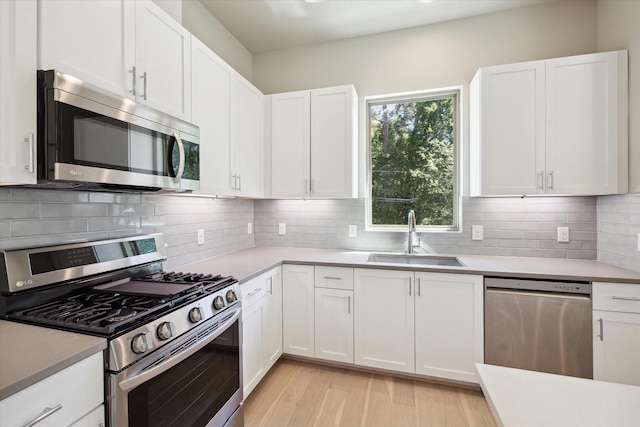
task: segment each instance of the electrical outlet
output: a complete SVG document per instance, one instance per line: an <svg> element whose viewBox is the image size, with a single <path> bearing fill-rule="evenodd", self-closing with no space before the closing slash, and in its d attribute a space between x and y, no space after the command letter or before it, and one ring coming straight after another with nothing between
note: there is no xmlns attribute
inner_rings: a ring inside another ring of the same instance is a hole
<svg viewBox="0 0 640 427"><path fill-rule="evenodd" d="M197 243L198 245L202 245L204 244L205 236L204 229L198 229L197 232Z"/></svg>
<svg viewBox="0 0 640 427"><path fill-rule="evenodd" d="M286 233L286 224L284 223L279 223L278 226L278 234L281 235L285 235Z"/></svg>
<svg viewBox="0 0 640 427"><path fill-rule="evenodd" d="M349 237L350 237L354 238L357 237L357 226L355 225L349 225Z"/></svg>
<svg viewBox="0 0 640 427"><path fill-rule="evenodd" d="M569 227L557 227L557 241L565 243L570 241L569 234Z"/></svg>
<svg viewBox="0 0 640 427"><path fill-rule="evenodd" d="M473 225L472 228L472 240L479 240L479 241L483 240L483 226L481 225Z"/></svg>
<svg viewBox="0 0 640 427"><path fill-rule="evenodd" d="M253 234L253 225L250 221L247 225L247 234L249 234L249 235Z"/></svg>

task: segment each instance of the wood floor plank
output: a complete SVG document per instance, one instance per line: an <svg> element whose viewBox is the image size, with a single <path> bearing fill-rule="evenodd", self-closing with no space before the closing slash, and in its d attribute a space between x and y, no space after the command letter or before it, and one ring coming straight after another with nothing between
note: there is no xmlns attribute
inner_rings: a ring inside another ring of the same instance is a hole
<svg viewBox="0 0 640 427"><path fill-rule="evenodd" d="M417 380L396 378L392 376L319 365L282 358L272 369L246 400L244 406L246 427L445 427L449 426L490 427L496 426L488 406L481 392Z"/></svg>

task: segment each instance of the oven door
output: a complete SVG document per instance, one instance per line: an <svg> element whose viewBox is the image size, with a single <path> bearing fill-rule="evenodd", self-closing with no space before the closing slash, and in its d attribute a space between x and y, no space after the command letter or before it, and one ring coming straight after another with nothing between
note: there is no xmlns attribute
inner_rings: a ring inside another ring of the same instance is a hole
<svg viewBox="0 0 640 427"><path fill-rule="evenodd" d="M167 426L243 426L242 391L240 306L206 322L173 342L165 349L164 347L121 372L107 375L109 391L108 404L109 424L120 427Z"/></svg>

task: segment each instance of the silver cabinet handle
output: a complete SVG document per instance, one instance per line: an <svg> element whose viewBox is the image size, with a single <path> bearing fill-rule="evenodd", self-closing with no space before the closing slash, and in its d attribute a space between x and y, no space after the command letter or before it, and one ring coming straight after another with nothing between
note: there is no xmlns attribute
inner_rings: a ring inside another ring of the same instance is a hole
<svg viewBox="0 0 640 427"><path fill-rule="evenodd" d="M612 296L611 298L615 300L616 300L635 301L640 302L640 298L636 297L628 297Z"/></svg>
<svg viewBox="0 0 640 427"><path fill-rule="evenodd" d="M268 290L269 294L273 294L272 276L267 279L268 286Z"/></svg>
<svg viewBox="0 0 640 427"><path fill-rule="evenodd" d="M598 318L599 326L599 330L600 332L598 336L600 339L600 341L603 341L603 320L601 317L599 320Z"/></svg>
<svg viewBox="0 0 640 427"><path fill-rule="evenodd" d="M552 190L554 187L554 173L555 172L551 171L549 173L549 180L548 189Z"/></svg>
<svg viewBox="0 0 640 427"><path fill-rule="evenodd" d="M312 179L311 178L309 187L310 191L310 194L313 194L314 192L314 187L315 181L316 180Z"/></svg>
<svg viewBox="0 0 640 427"><path fill-rule="evenodd" d="M241 174L238 174L237 179L238 177L238 190L239 192L243 191L241 189Z"/></svg>
<svg viewBox="0 0 640 427"><path fill-rule="evenodd" d="M142 73L141 79L143 79L143 90L142 99L147 100L147 73L146 71Z"/></svg>
<svg viewBox="0 0 640 427"><path fill-rule="evenodd" d="M342 278L340 277L328 276L324 276L324 279L333 280L342 280Z"/></svg>
<svg viewBox="0 0 640 427"><path fill-rule="evenodd" d="M24 427L31 427L38 423L42 421L46 418L50 416L54 413L62 409L62 404L58 404L58 405L52 408L46 407L43 411L43 413L33 420L24 425Z"/></svg>
<svg viewBox="0 0 640 427"><path fill-rule="evenodd" d="M422 296L421 295L421 278L419 277L417 278L418 290L418 297Z"/></svg>
<svg viewBox="0 0 640 427"><path fill-rule="evenodd" d="M131 70L128 72L132 74L132 89L128 91L135 97L136 95L136 86L137 82L136 75L136 68L134 65Z"/></svg>
<svg viewBox="0 0 640 427"><path fill-rule="evenodd" d="M180 137L177 132L173 132L173 135L178 145L179 155L179 163L178 170L175 177L172 178L174 183L180 183L181 178L183 174L186 160L185 159L185 155L183 142L182 142Z"/></svg>
<svg viewBox="0 0 640 427"><path fill-rule="evenodd" d="M409 296L413 295L412 294L412 280L410 276L409 278Z"/></svg>
<svg viewBox="0 0 640 427"><path fill-rule="evenodd" d="M351 314L351 296L348 296L348 314Z"/></svg>
<svg viewBox="0 0 640 427"><path fill-rule="evenodd" d="M542 171L538 173L539 185L539 189L543 190L544 188L544 172Z"/></svg>
<svg viewBox="0 0 640 427"><path fill-rule="evenodd" d="M308 186L309 182L308 179L305 179L304 182L304 194L307 195L308 195L309 191L308 190Z"/></svg>
<svg viewBox="0 0 640 427"><path fill-rule="evenodd" d="M232 188L232 190L236 191L237 189L237 181L236 176L234 173L231 177L233 181Z"/></svg>
<svg viewBox="0 0 640 427"><path fill-rule="evenodd" d="M28 164L24 168L30 173L34 173L35 161L35 148L34 133L30 133L24 138L24 142L28 144L28 153L29 157Z"/></svg>
<svg viewBox="0 0 640 427"><path fill-rule="evenodd" d="M247 297L257 294L259 291L260 293L261 288L257 288L255 289L249 293L248 292Z"/></svg>

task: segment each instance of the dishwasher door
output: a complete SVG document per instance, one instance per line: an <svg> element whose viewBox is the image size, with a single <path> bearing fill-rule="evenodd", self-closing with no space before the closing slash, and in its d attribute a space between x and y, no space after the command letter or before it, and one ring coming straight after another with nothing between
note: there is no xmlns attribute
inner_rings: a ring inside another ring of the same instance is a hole
<svg viewBox="0 0 640 427"><path fill-rule="evenodd" d="M592 333L592 307L590 295L570 294L524 290L504 289L485 287L485 363L496 365L585 378L593 378Z"/></svg>

